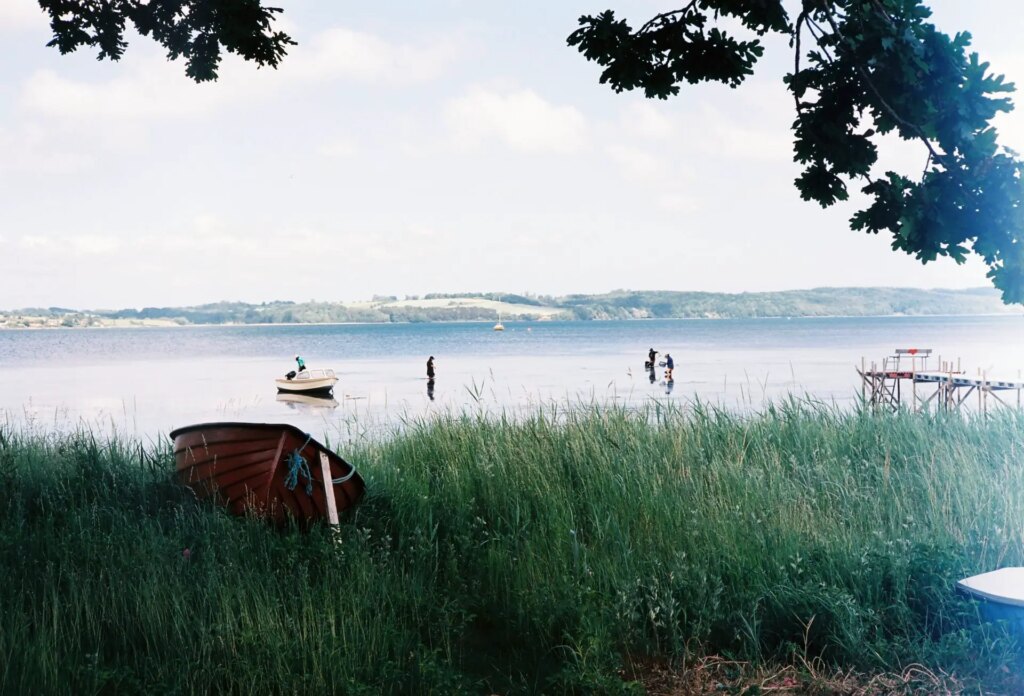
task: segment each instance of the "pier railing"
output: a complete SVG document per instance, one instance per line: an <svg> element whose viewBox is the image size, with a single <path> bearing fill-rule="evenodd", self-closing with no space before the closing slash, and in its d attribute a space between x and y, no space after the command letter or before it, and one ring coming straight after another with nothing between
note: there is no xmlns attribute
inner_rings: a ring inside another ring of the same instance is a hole
<svg viewBox="0 0 1024 696"><path fill-rule="evenodd" d="M972 406L975 396L978 411L987 415L990 408L1021 408L1024 382L1019 372L1016 379L990 378L986 371L978 370L977 376L967 376L960 362L943 361L940 355L934 368L929 367L932 349L903 348L884 358L880 365L875 362L868 364L863 357L857 371L861 379L862 400L877 409L899 411L909 400L909 408L914 412L935 408L948 411L958 411Z"/></svg>

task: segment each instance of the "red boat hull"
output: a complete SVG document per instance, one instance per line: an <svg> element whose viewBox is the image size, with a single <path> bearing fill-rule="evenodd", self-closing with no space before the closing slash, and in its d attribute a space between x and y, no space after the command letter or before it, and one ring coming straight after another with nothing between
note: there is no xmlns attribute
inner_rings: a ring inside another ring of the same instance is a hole
<svg viewBox="0 0 1024 696"><path fill-rule="evenodd" d="M176 479L188 486L201 498L210 498L225 506L235 515L255 514L268 517L283 525L290 515L302 523L328 517L328 503L324 486L320 453L327 454L331 479L342 481L331 485L339 512L355 505L365 492L365 484L352 465L294 426L282 424L226 423L206 423L184 427L171 432L176 463ZM288 488L291 457L295 452L305 459L311 481L300 475L293 489ZM312 485L307 494L307 483Z"/></svg>

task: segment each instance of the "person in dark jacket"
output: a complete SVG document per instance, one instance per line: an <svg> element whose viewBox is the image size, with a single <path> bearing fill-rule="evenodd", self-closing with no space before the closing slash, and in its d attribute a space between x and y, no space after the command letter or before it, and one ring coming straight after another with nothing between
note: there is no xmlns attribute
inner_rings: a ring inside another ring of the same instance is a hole
<svg viewBox="0 0 1024 696"><path fill-rule="evenodd" d="M666 367L665 378L667 382L673 381L674 360L670 354L667 353L665 354L666 360L665 359Z"/></svg>
<svg viewBox="0 0 1024 696"><path fill-rule="evenodd" d="M644 367L652 370L655 366L655 362L658 351L655 351L652 346L649 351L648 356L648 360Z"/></svg>
<svg viewBox="0 0 1024 696"><path fill-rule="evenodd" d="M427 361L426 366L426 372L428 380L432 380L435 378L434 357L430 356Z"/></svg>

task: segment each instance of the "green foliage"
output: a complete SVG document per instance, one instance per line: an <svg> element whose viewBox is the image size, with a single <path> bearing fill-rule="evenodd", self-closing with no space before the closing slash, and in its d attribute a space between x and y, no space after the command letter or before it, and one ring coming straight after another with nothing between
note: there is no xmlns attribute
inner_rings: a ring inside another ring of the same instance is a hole
<svg viewBox="0 0 1024 696"><path fill-rule="evenodd" d="M913 255L925 263L947 255L961 264L972 251L989 267L988 275L1007 302L1024 303L1024 264L1022 164L1013 152L999 146L992 118L1013 108L1008 95L1014 89L973 53L967 54L971 36L961 32L950 38L926 21L932 12L919 0L806 0L795 20L787 15L782 0L692 0L682 9L658 15L635 31L610 11L580 18L581 27L568 37L568 43L604 68L600 79L617 91L643 89L648 97L666 98L678 93L680 82L718 81L736 87L751 71L764 50L758 37L770 31L790 37L796 65L785 81L795 100L794 159L805 168L795 183L803 198L826 207L849 198L849 186L854 183L873 201L851 218L852 229L891 234L893 249ZM921 175L876 171L879 139L890 133L922 143L927 162ZM720 15L731 16L755 36L743 42L708 24Z"/></svg>
<svg viewBox="0 0 1024 696"><path fill-rule="evenodd" d="M216 80L222 49L263 66L276 67L294 42L287 34L272 28L274 17L281 9L262 6L261 0L108 0L99 3L89 0L39 0L39 4L49 16L54 35L48 46L56 46L63 55L84 46L98 48L98 59L120 59L128 45L123 35L129 23L142 35L151 37L166 48L169 60L185 57L187 75L197 82Z"/></svg>
<svg viewBox="0 0 1024 696"><path fill-rule="evenodd" d="M552 299L552 304L572 312L576 319L689 318L748 318L909 315L989 314L1007 311L994 289L964 290L923 290L899 288L821 288L817 289L778 292L729 294L723 293L620 290L598 295L571 295Z"/></svg>
<svg viewBox="0 0 1024 696"><path fill-rule="evenodd" d="M428 293L424 295L423 299L429 300L436 299L451 299L474 298L483 299L511 304L541 306L545 305L544 298L531 295L523 295L511 293L492 293Z"/></svg>
<svg viewBox="0 0 1024 696"><path fill-rule="evenodd" d="M98 441L90 435L33 436L0 429L0 617L0 693L423 693L633 693L620 676L626 660L681 664L712 653L761 664L820 659L824 665L871 672L915 664L957 675L976 691L1018 692L1020 648L1003 627L980 622L975 605L951 591L956 579L1000 566L1024 564L1024 470L1018 464L1024 431L1019 415L973 421L947 417L838 412L789 402L747 419L699 406L685 413L659 404L645 410L556 407L514 421L452 415L410 424L386 441L364 443L346 452L368 481L368 498L344 521L337 539L326 529L276 531L257 520L233 518L169 482L169 447Z"/></svg>

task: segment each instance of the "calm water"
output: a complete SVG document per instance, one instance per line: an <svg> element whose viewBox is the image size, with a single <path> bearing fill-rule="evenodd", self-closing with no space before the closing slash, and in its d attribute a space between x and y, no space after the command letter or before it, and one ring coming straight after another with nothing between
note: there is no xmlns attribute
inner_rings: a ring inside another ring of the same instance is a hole
<svg viewBox="0 0 1024 696"><path fill-rule="evenodd" d="M696 398L747 410L790 393L851 404L859 390L855 368L862 356L879 361L897 347L930 347L945 358L961 358L968 370L986 369L991 377L1016 377L1024 365L1024 317L898 317L771 320L653 320L649 321L508 323L503 334L483 324L437 324L0 331L0 421L46 430L74 428L84 424L101 431L156 437L180 425L213 420L287 421L313 433L345 440L383 425L441 410L517 411L551 401L589 401L637 404L661 398L686 404ZM333 400L288 399L277 395L273 379L293 368L293 354L302 353L310 367L333 367L341 377ZM670 390L659 374L653 384L642 365L650 346L676 358L676 379ZM425 360L429 354L436 357L437 378L431 400L426 389Z"/></svg>

